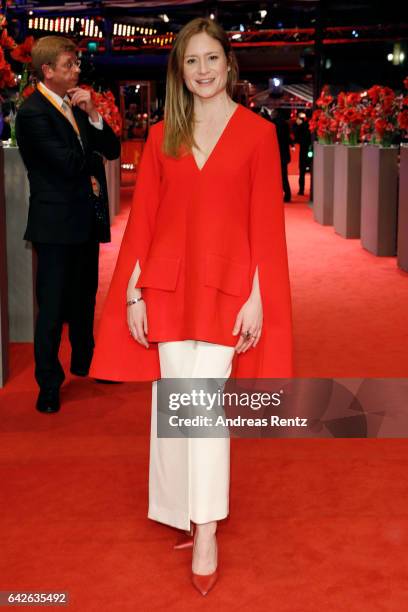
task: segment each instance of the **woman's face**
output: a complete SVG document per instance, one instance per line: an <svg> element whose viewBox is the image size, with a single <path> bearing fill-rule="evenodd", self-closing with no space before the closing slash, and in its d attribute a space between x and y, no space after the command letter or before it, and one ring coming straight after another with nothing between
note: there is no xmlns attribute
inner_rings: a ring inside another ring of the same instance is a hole
<svg viewBox="0 0 408 612"><path fill-rule="evenodd" d="M211 98L226 89L227 79L229 69L227 59L223 49L220 43L205 32L202 32L191 37L187 44L183 64L183 76L186 86L193 94L202 98Z"/></svg>

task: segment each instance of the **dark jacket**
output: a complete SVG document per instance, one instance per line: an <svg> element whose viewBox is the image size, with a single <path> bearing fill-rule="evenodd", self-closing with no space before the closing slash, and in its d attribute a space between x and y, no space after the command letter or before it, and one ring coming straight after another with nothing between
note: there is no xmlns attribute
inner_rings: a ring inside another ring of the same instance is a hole
<svg viewBox="0 0 408 612"><path fill-rule="evenodd" d="M282 164L287 164L291 161L290 148L291 141L290 134L290 130L288 122L282 117L278 115L278 116L271 120L275 124L278 141L279 144L280 154Z"/></svg>
<svg viewBox="0 0 408 612"><path fill-rule="evenodd" d="M94 223L91 180L92 170L91 161L93 152L98 151L109 159L116 159L120 154L120 142L108 125L104 122L103 129L99 130L91 125L87 114L76 106L72 109L78 125L83 145L83 149L74 129L68 120L37 90L26 100L17 113L16 124L16 136L22 158L27 169L30 188L30 202L27 228L23 239L35 242L62 244L73 244L87 241L92 234Z"/></svg>

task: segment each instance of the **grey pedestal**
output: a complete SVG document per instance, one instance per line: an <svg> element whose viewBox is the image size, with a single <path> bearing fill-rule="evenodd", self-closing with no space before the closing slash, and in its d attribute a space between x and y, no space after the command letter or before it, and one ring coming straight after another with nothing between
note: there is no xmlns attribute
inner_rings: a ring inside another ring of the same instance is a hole
<svg viewBox="0 0 408 612"><path fill-rule="evenodd" d="M401 145L400 154L399 179L399 194L398 217L398 225L397 258L398 266L404 271L408 272L408 144Z"/></svg>
<svg viewBox="0 0 408 612"><path fill-rule="evenodd" d="M31 245L23 240L27 219L29 200L29 187L26 171L17 147L4 147L5 182L7 261L8 288L9 332L10 342L32 342L34 337L34 325L36 313L36 308L34 295L35 261Z"/></svg>
<svg viewBox="0 0 408 612"><path fill-rule="evenodd" d="M9 355L8 350L9 338L8 307L8 303L7 296L8 292L7 281L7 267L6 244L6 217L5 204L4 181L4 153L0 141L0 387L4 386L7 379L9 370Z"/></svg>
<svg viewBox="0 0 408 612"><path fill-rule="evenodd" d="M362 157L362 182L361 205L361 245L370 252L378 256L396 256L397 228L398 156L398 147L383 147L372 145L363 146Z"/></svg>
<svg viewBox="0 0 408 612"><path fill-rule="evenodd" d="M351 146L339 144L335 149L334 172L334 190L333 213L334 228L337 233L346 238L360 238L361 204L361 154L362 150L361 146Z"/></svg>
<svg viewBox="0 0 408 612"><path fill-rule="evenodd" d="M318 143L314 143L313 182L313 211L314 219L319 223L323 225L333 225L333 202L334 180L334 156L336 145L326 145Z"/></svg>

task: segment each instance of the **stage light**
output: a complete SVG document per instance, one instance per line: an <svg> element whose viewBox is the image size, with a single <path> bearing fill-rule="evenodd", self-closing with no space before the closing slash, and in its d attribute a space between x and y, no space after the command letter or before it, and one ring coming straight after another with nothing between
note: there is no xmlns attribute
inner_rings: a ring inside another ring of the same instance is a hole
<svg viewBox="0 0 408 612"><path fill-rule="evenodd" d="M94 53L98 51L99 45L99 43L94 41L89 41L87 44L87 49L90 53Z"/></svg>
<svg viewBox="0 0 408 612"><path fill-rule="evenodd" d="M264 19L265 18L267 14L267 10L260 10L259 13L262 19Z"/></svg>
<svg viewBox="0 0 408 612"><path fill-rule="evenodd" d="M405 58L405 55L402 51L399 56L399 62L401 63L403 62Z"/></svg>
<svg viewBox="0 0 408 612"><path fill-rule="evenodd" d="M242 38L241 34L240 34L236 33L238 34L233 34L231 38L234 40L242 40Z"/></svg>
<svg viewBox="0 0 408 612"><path fill-rule="evenodd" d="M239 29L242 33L243 32L245 31L245 26L242 24L240 24Z"/></svg>
<svg viewBox="0 0 408 612"><path fill-rule="evenodd" d="M274 77L272 80L273 86L276 87L280 87L282 83L281 79Z"/></svg>
<svg viewBox="0 0 408 612"><path fill-rule="evenodd" d="M213 20L215 20L215 16L214 13L211 13L210 15L210 19Z"/></svg>
<svg viewBox="0 0 408 612"><path fill-rule="evenodd" d="M162 14L158 16L166 23L168 23L170 21L168 16L166 15L168 14Z"/></svg>
<svg viewBox="0 0 408 612"><path fill-rule="evenodd" d="M391 62L392 60L393 62L393 54L391 53L390 52L387 56L387 60Z"/></svg>
<svg viewBox="0 0 408 612"><path fill-rule="evenodd" d="M29 12L30 17L32 14L33 16L33 12L31 9Z"/></svg>

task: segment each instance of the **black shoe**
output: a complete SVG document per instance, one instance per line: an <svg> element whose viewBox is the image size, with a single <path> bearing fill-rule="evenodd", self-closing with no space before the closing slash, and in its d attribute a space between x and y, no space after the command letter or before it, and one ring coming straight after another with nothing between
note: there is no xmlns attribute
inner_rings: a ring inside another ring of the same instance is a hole
<svg viewBox="0 0 408 612"><path fill-rule="evenodd" d="M299 195L304 196L304 191L300 191L296 194Z"/></svg>
<svg viewBox="0 0 408 612"><path fill-rule="evenodd" d="M285 196L284 198L284 202L286 203L291 202L291 197Z"/></svg>
<svg viewBox="0 0 408 612"><path fill-rule="evenodd" d="M89 371L89 367L88 369L84 369L71 367L70 370L70 372L76 376L84 377L88 376Z"/></svg>
<svg viewBox="0 0 408 612"><path fill-rule="evenodd" d="M59 389L41 389L39 393L36 405L37 410L44 413L53 413L59 411L60 407Z"/></svg>

